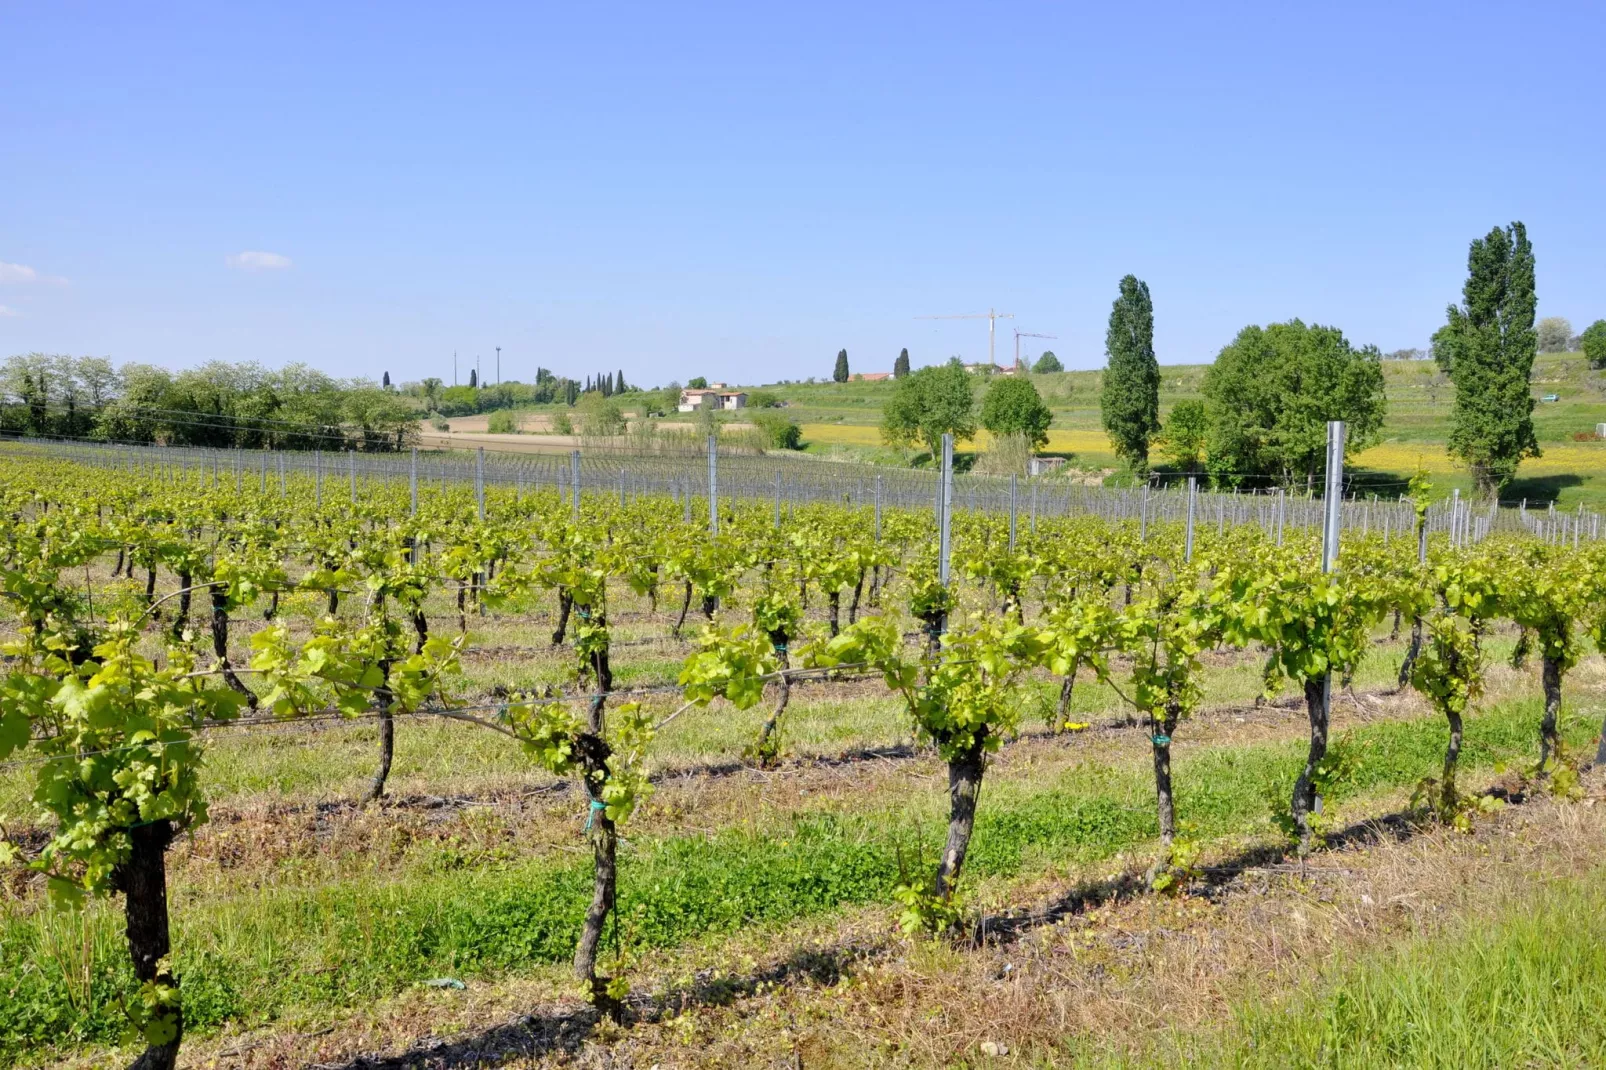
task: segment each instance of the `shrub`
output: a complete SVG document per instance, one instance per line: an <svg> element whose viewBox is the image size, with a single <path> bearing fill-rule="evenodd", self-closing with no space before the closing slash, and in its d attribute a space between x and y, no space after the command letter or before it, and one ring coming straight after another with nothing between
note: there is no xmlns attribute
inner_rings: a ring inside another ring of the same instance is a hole
<svg viewBox="0 0 1606 1070"><path fill-rule="evenodd" d="M574 435L573 423L568 412L560 410L552 420L552 432L560 435Z"/></svg>
<svg viewBox="0 0 1606 1070"><path fill-rule="evenodd" d="M762 434L766 448L775 449L797 450L802 448L801 429L797 422L788 417L776 412L760 412L753 415L752 421Z"/></svg>
<svg viewBox="0 0 1606 1070"><path fill-rule="evenodd" d="M1019 435L1034 448L1040 448L1047 443L1047 430L1053 416L1032 382L1023 378L1003 378L995 381L989 386L981 407L981 425L996 437Z"/></svg>
<svg viewBox="0 0 1606 1070"><path fill-rule="evenodd" d="M518 433L521 429L521 419L514 413L507 410L499 410L491 414L488 419L487 427L488 433L499 434L511 434Z"/></svg>

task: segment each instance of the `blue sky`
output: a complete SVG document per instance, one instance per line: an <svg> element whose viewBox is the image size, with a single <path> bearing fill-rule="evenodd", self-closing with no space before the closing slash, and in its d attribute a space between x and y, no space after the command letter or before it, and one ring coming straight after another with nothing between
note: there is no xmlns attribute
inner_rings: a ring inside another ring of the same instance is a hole
<svg viewBox="0 0 1606 1070"><path fill-rule="evenodd" d="M886 370L903 345L918 364L986 355L986 321L920 321L918 315L1000 309L999 359L1012 354L1011 327L1059 336L1050 346L1073 368L1102 365L1104 325L1119 276L1134 272L1152 286L1162 363L1206 361L1243 325L1302 316L1388 350L1424 344L1461 288L1467 243L1496 224L1525 220L1537 251L1541 314L1567 315L1577 329L1606 313L1606 151L1598 134L1606 96L1592 55L1606 35L1606 4L922 5L33 4L0 0L0 355L42 349L186 366L210 359L307 362L338 375L451 376L451 352L489 364L500 344L504 378L622 368L631 381L658 383L698 374L745 382L827 375L839 347L858 371Z"/></svg>

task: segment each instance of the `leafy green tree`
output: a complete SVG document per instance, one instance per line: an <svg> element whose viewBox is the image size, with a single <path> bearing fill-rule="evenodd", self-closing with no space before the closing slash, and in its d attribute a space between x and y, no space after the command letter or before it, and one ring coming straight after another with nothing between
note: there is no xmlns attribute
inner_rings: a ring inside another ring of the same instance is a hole
<svg viewBox="0 0 1606 1070"><path fill-rule="evenodd" d="M1594 369L1606 368L1606 318L1594 322L1580 335L1580 344L1590 367Z"/></svg>
<svg viewBox="0 0 1606 1070"><path fill-rule="evenodd" d="M1296 319L1285 323L1246 327L1206 371L1203 384L1209 429L1207 437L1208 468L1217 481L1235 485L1246 478L1263 477L1288 485L1302 477L1308 488L1325 468L1326 424L1330 419L1347 421L1346 455L1371 445L1381 428L1386 405L1380 352L1372 345L1355 350L1336 327L1310 326Z"/></svg>
<svg viewBox="0 0 1606 1070"><path fill-rule="evenodd" d="M1104 378L1101 405L1102 422L1118 454L1139 472L1147 470L1149 442L1160 429L1158 402L1160 375L1153 347L1153 308L1148 286L1130 274L1120 281L1120 291L1110 314L1106 346L1108 365Z"/></svg>
<svg viewBox="0 0 1606 1070"><path fill-rule="evenodd" d="M1521 459L1541 455L1532 424L1533 399L1528 386L1536 348L1534 255L1522 222L1496 229L1471 244L1462 306L1449 306L1446 325L1434 334L1434 346L1456 387L1448 451L1471 467L1478 495L1492 496L1512 478Z"/></svg>
<svg viewBox="0 0 1606 1070"><path fill-rule="evenodd" d="M435 377L429 377L422 380L421 386L427 406L432 411L438 409L439 401L444 385L442 379Z"/></svg>
<svg viewBox="0 0 1606 1070"><path fill-rule="evenodd" d="M998 378L988 388L981 406L981 425L994 436L1021 435L1035 449L1041 449L1047 442L1047 431L1053 415L1033 384L1025 378Z"/></svg>
<svg viewBox="0 0 1606 1070"><path fill-rule="evenodd" d="M686 389L707 389L708 383L706 377L700 376L689 379L686 385Z"/></svg>
<svg viewBox="0 0 1606 1070"><path fill-rule="evenodd" d="M1563 317L1556 316L1539 319L1537 326L1537 340L1539 352L1558 353L1567 351L1570 340L1573 336L1572 327L1569 321Z"/></svg>
<svg viewBox="0 0 1606 1070"><path fill-rule="evenodd" d="M910 374L910 360L907 348L903 348L895 361L893 371L893 377L896 379L904 378Z"/></svg>
<svg viewBox="0 0 1606 1070"><path fill-rule="evenodd" d="M775 449L796 450L802 448L801 427L796 421L781 413L770 411L761 411L752 416L752 421L762 435L766 448Z"/></svg>
<svg viewBox="0 0 1606 1070"><path fill-rule="evenodd" d="M847 382L850 378L847 352L843 348L837 355L832 377L834 382Z"/></svg>
<svg viewBox="0 0 1606 1070"><path fill-rule="evenodd" d="M1169 460L1181 470L1189 472L1197 470L1208 438L1209 424L1205 403L1199 400L1187 400L1178 403L1166 419L1156 444L1160 446Z"/></svg>
<svg viewBox="0 0 1606 1070"><path fill-rule="evenodd" d="M956 441L972 438L976 431L975 408L972 378L956 357L943 365L922 368L897 381L892 395L883 409L881 432L883 440L889 445L900 446L923 445L935 454L940 450L942 434L953 434Z"/></svg>
<svg viewBox="0 0 1606 1070"><path fill-rule="evenodd" d="M1064 371L1063 365L1052 351L1045 350L1033 366L1032 372L1039 374Z"/></svg>
<svg viewBox="0 0 1606 1070"><path fill-rule="evenodd" d="M580 405L583 433L589 436L615 436L625 432L627 424L619 404L599 391L595 391L585 397Z"/></svg>

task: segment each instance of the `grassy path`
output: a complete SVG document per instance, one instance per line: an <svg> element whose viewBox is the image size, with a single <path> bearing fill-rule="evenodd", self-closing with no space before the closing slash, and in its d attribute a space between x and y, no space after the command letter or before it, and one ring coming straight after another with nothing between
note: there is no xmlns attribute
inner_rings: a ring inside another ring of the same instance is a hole
<svg viewBox="0 0 1606 1070"><path fill-rule="evenodd" d="M187 1016L199 1033L224 1023L267 1021L297 1007L335 1009L362 1004L441 975L492 979L566 960L588 885L587 865L565 857L399 879L353 879L322 887L284 887L217 899L177 892L174 905L178 965L185 984ZM940 831L939 794L890 810L869 799L856 811L794 814L786 826L726 827L705 835L646 838L631 843L622 864L621 933L633 947L667 947L885 899L899 876L898 856L932 858ZM970 870L979 900L1005 897L1009 880L1056 864L1092 861L1147 844L1155 835L1150 782L1141 764L1090 762L1042 776L994 778L984 796ZM79 915L42 911L0 922L0 1052L14 1055L46 1044L109 1043L121 1029L117 999L131 988L117 915L100 906ZM1285 797L1302 751L1300 743L1290 740L1241 747L1203 747L1177 758L1180 812L1203 840L1265 833L1273 799ZM1353 758L1353 773L1330 798L1338 806L1379 791L1407 787L1437 764L1446 734L1441 723L1428 719L1360 725L1338 735L1338 745ZM1468 773L1530 755L1538 716L1536 703L1517 700L1481 714L1471 723L1463 759ZM1570 717L1567 737L1580 746L1593 735L1593 725Z"/></svg>

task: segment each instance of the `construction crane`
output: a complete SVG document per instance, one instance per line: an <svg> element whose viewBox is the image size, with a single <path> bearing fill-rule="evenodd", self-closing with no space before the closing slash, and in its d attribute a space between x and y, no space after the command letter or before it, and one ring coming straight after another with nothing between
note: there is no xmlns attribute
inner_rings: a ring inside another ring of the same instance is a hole
<svg viewBox="0 0 1606 1070"><path fill-rule="evenodd" d="M989 365L996 366L994 362L994 345L995 323L996 319L1013 319L1015 314L1005 313L998 313L990 308L987 313L919 316L914 318L921 319L979 319L984 318L989 321Z"/></svg>
<svg viewBox="0 0 1606 1070"><path fill-rule="evenodd" d="M1020 353L1020 338L1025 337L1051 339L1057 339L1057 336L1049 334L1043 334L1027 332L1023 332L1016 328L1014 329L1015 343L1015 366L1018 372L1021 366Z"/></svg>

